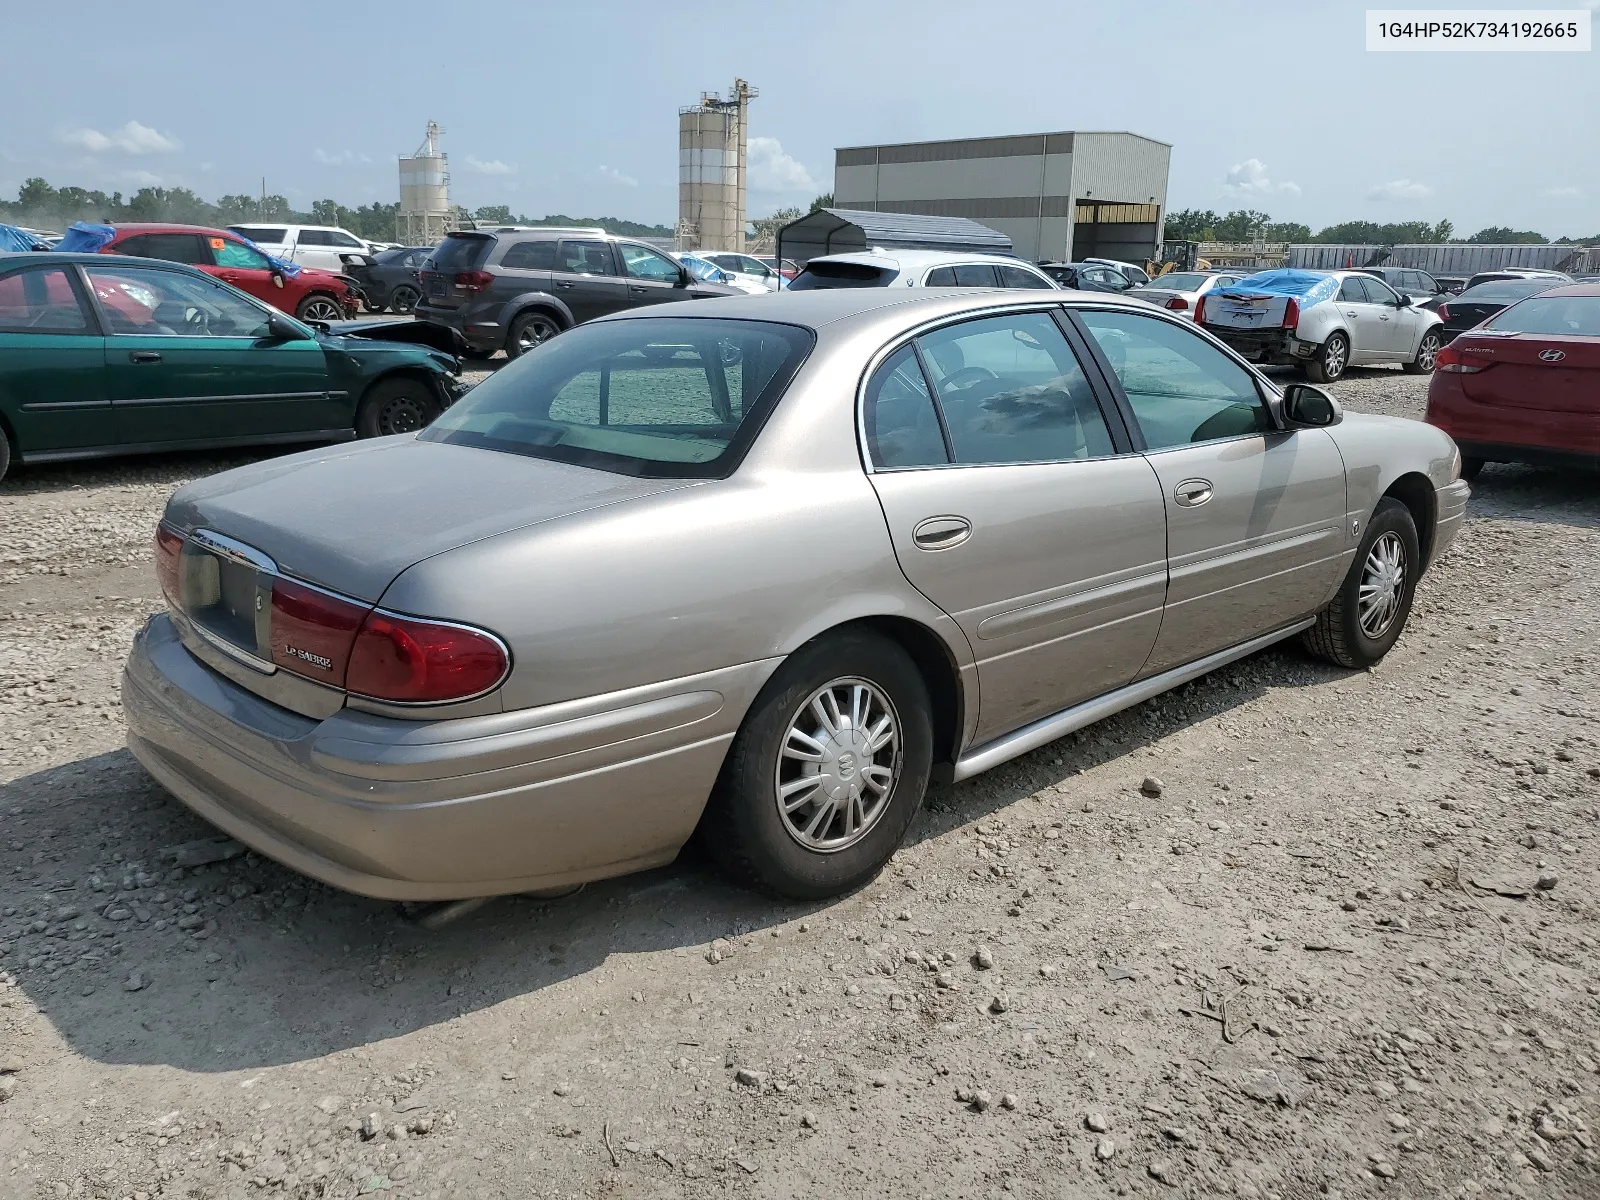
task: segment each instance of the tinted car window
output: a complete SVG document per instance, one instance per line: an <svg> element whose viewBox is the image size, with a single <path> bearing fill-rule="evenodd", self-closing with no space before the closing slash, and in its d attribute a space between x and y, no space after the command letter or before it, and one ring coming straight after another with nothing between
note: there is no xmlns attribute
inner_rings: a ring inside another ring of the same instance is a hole
<svg viewBox="0 0 1600 1200"><path fill-rule="evenodd" d="M898 270L856 263L836 262L816 262L807 265L791 282L789 290L808 290L840 288L884 287L893 282L898 274Z"/></svg>
<svg viewBox="0 0 1600 1200"><path fill-rule="evenodd" d="M86 270L111 334L211 337L265 337L269 332L269 313L206 278L152 268L89 265Z"/></svg>
<svg viewBox="0 0 1600 1200"><path fill-rule="evenodd" d="M1362 285L1361 277L1352 275L1342 280L1338 300L1349 303L1368 303L1368 296Z"/></svg>
<svg viewBox="0 0 1600 1200"><path fill-rule="evenodd" d="M955 286L956 282L955 268L951 267L941 267L930 270L925 281L925 287Z"/></svg>
<svg viewBox="0 0 1600 1200"><path fill-rule="evenodd" d="M1114 448L1092 389L1068 343L1053 320L1043 313L1021 313L974 320L933 331L918 339L935 387L957 464L988 464L1070 460L1110 454Z"/></svg>
<svg viewBox="0 0 1600 1200"><path fill-rule="evenodd" d="M1370 302L1382 304L1394 304L1398 299L1397 293L1381 280L1374 278L1368 278L1362 282Z"/></svg>
<svg viewBox="0 0 1600 1200"><path fill-rule="evenodd" d="M497 240L491 235L471 234L449 234L431 252L426 264L433 270L449 273L475 270L485 259Z"/></svg>
<svg viewBox="0 0 1600 1200"><path fill-rule="evenodd" d="M1105 355L1134 412L1150 450L1254 433L1264 433L1273 428L1270 414L1249 372L1200 336L1170 321L1138 314L1090 310L1078 314Z"/></svg>
<svg viewBox="0 0 1600 1200"><path fill-rule="evenodd" d="M625 272L629 277L659 282L676 283L680 278L680 266L665 255L648 247L630 243L619 243L617 248L623 260Z"/></svg>
<svg viewBox="0 0 1600 1200"><path fill-rule="evenodd" d="M1178 291L1192 291L1197 290L1203 286L1208 277L1202 274L1194 273L1171 273L1155 277L1150 286L1156 288Z"/></svg>
<svg viewBox="0 0 1600 1200"><path fill-rule="evenodd" d="M1427 271L1414 271L1418 291L1432 295L1442 290L1437 281Z"/></svg>
<svg viewBox="0 0 1600 1200"><path fill-rule="evenodd" d="M809 330L761 321L678 318L644 318L581 325L523 355L477 386L429 427L423 438L569 462L630 475L699 478L721 477L733 469L814 342Z"/></svg>
<svg viewBox="0 0 1600 1200"><path fill-rule="evenodd" d="M1049 283L1033 272L1020 267L1004 264L996 264L995 269L999 277L1000 286L1010 288L1050 289Z"/></svg>
<svg viewBox="0 0 1600 1200"><path fill-rule="evenodd" d="M556 260L556 242L549 240L531 240L514 243L505 250L500 265L505 268L516 270L553 270Z"/></svg>
<svg viewBox="0 0 1600 1200"><path fill-rule="evenodd" d="M262 244L280 245L284 242L287 235L287 229L283 227L239 226L230 226L229 230L236 233L250 241Z"/></svg>
<svg viewBox="0 0 1600 1200"><path fill-rule="evenodd" d="M1490 302L1507 303L1530 296L1547 289L1550 285L1547 280L1501 279L1491 281L1465 290L1449 303Z"/></svg>
<svg viewBox="0 0 1600 1200"><path fill-rule="evenodd" d="M365 244L352 235L339 231L328 231L323 234L328 240L325 244L346 248L365 249Z"/></svg>
<svg viewBox="0 0 1600 1200"><path fill-rule="evenodd" d="M58 266L15 272L0 278L0 331L22 333L62 333L85 332L88 327L87 319L65 271Z"/></svg>
<svg viewBox="0 0 1600 1200"><path fill-rule="evenodd" d="M215 265L222 268L270 270L271 264L263 253L241 242L225 238L211 238L210 247Z"/></svg>
<svg viewBox="0 0 1600 1200"><path fill-rule="evenodd" d="M1511 332L1553 336L1577 336L1600 337L1600 296L1536 296L1512 305L1488 321L1483 328Z"/></svg>
<svg viewBox="0 0 1600 1200"><path fill-rule="evenodd" d="M329 233L321 230L304 229L299 232L296 240L296 244L303 247L310 246L330 246L334 244Z"/></svg>
<svg viewBox="0 0 1600 1200"><path fill-rule="evenodd" d="M133 256L154 258L188 264L213 265L211 256L200 235L187 233L150 233L133 236L111 247L117 253Z"/></svg>
<svg viewBox="0 0 1600 1200"><path fill-rule="evenodd" d="M581 275L615 275L616 271L609 244L603 241L587 240L564 240L560 244L556 260L556 270Z"/></svg>
<svg viewBox="0 0 1600 1200"><path fill-rule="evenodd" d="M957 286L988 287L998 286L994 267L989 264L964 264L953 267Z"/></svg>
<svg viewBox="0 0 1600 1200"><path fill-rule="evenodd" d="M863 420L870 456L875 465L889 468L947 464L948 457L936 410L914 351L908 346L900 349L879 367L868 382L864 403Z"/></svg>

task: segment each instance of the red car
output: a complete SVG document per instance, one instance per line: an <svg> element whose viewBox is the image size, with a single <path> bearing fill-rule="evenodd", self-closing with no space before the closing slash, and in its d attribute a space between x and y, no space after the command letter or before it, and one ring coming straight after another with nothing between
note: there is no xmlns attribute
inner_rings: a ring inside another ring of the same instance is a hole
<svg viewBox="0 0 1600 1200"><path fill-rule="evenodd" d="M357 316L358 291L339 274L305 267L292 276L276 269L264 253L236 235L223 230L177 224L131 223L114 225L115 235L99 252L152 258L188 264L300 319L310 321L339 321Z"/></svg>
<svg viewBox="0 0 1600 1200"><path fill-rule="evenodd" d="M1486 462L1513 462L1600 470L1600 284L1576 284L1549 289L1510 305L1440 349L1429 391L1426 420L1453 436L1463 455L1462 476L1472 478Z"/></svg>

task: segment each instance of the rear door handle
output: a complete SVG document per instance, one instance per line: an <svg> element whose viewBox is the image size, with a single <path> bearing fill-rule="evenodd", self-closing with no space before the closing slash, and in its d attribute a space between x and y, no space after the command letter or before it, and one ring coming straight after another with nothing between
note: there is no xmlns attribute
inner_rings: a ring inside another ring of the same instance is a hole
<svg viewBox="0 0 1600 1200"><path fill-rule="evenodd" d="M136 364L147 363L161 363L162 355L155 351L144 350L129 352L128 357L129 361Z"/></svg>
<svg viewBox="0 0 1600 1200"><path fill-rule="evenodd" d="M1178 505L1188 507L1197 507L1208 502L1214 494L1212 482L1202 479L1191 479L1180 482L1174 490L1174 499Z"/></svg>
<svg viewBox="0 0 1600 1200"><path fill-rule="evenodd" d="M556 287L563 290L575 288L575 283L571 282L565 282L557 281Z"/></svg>
<svg viewBox="0 0 1600 1200"><path fill-rule="evenodd" d="M642 285L630 285L629 290L634 293L642 294L646 293L648 289Z"/></svg>
<svg viewBox="0 0 1600 1200"><path fill-rule="evenodd" d="M915 546L926 551L940 551L959 545L970 537L972 530L972 523L964 517L953 515L942 515L925 519L914 528L912 535Z"/></svg>

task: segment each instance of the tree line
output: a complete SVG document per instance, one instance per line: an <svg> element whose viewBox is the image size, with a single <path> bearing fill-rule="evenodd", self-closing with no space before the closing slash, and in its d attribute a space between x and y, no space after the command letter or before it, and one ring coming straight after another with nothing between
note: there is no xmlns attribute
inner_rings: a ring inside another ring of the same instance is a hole
<svg viewBox="0 0 1600 1200"><path fill-rule="evenodd" d="M1600 236L1551 239L1538 232L1501 226L1486 227L1467 237L1456 237L1453 223L1445 219L1431 224L1425 221L1382 223L1367 221L1347 221L1325 227L1314 233L1308 225L1295 222L1274 222L1269 214L1252 210L1234 210L1222 216L1209 210L1185 209L1166 214L1163 239L1202 242L1251 242L1259 236L1264 242L1397 245L1412 244L1600 244Z"/></svg>
<svg viewBox="0 0 1600 1200"><path fill-rule="evenodd" d="M23 182L14 201L0 200L0 222L60 232L78 220L94 223L163 222L215 227L246 223L270 222L339 226L369 241L395 241L399 203L373 203L350 208L332 199L316 200L308 210L296 210L283 195L225 195L212 202L183 187L144 187L125 198L123 194L70 186L58 188L38 177ZM537 218L513 214L507 205L490 205L471 212L458 207L458 217L497 224L596 226L615 234L667 238L673 235L672 228L611 217L588 218L555 214Z"/></svg>

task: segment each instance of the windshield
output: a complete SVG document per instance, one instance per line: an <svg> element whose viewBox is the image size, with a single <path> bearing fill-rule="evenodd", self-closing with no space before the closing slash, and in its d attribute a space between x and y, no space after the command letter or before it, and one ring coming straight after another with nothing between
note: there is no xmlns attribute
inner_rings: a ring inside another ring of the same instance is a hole
<svg viewBox="0 0 1600 1200"><path fill-rule="evenodd" d="M1486 323L1484 329L1538 335L1600 337L1600 296L1541 296L1524 300L1504 310Z"/></svg>
<svg viewBox="0 0 1600 1200"><path fill-rule="evenodd" d="M1207 278L1204 274L1171 273L1155 277L1146 287L1178 291L1194 291L1202 287Z"/></svg>
<svg viewBox="0 0 1600 1200"><path fill-rule="evenodd" d="M425 265L433 271L449 273L475 270L487 258L490 248L497 242L493 236L478 234L465 235L452 233L446 236L432 252Z"/></svg>
<svg viewBox="0 0 1600 1200"><path fill-rule="evenodd" d="M812 290L842 288L887 287L897 276L898 272L894 269L850 262L819 262L809 263L790 283L788 290Z"/></svg>
<svg viewBox="0 0 1600 1200"><path fill-rule="evenodd" d="M1484 302L1509 303L1548 289L1552 284L1545 280L1505 279L1488 282L1465 290L1451 303L1464 302Z"/></svg>
<svg viewBox="0 0 1600 1200"><path fill-rule="evenodd" d="M472 390L426 429L421 438L569 462L640 477L721 478L732 471L814 342L811 332L798 327L758 321L681 318L643 318L582 325L524 354Z"/></svg>

